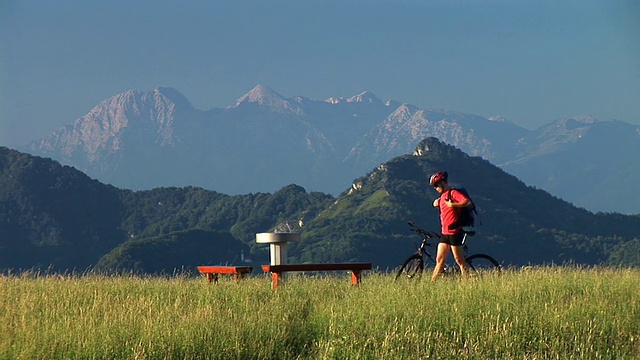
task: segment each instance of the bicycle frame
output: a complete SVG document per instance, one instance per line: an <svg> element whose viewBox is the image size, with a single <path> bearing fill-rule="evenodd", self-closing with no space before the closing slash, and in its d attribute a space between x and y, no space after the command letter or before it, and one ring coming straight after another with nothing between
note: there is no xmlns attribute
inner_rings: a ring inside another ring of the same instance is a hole
<svg viewBox="0 0 640 360"><path fill-rule="evenodd" d="M397 274L396 279L403 274L410 278L417 274L420 276L424 268L425 257L429 259L435 265L436 261L431 253L426 248L434 245L429 242L432 239L440 239L441 235L437 233L426 231L416 226L414 222L410 221L408 223L412 231L416 232L422 236L422 241L416 252L404 261ZM485 254L476 254L469 256L467 255L468 249L466 242L468 235L465 233L462 241L465 259L471 270L476 271L483 269L491 269L500 270L500 266L497 261L490 256ZM446 265L442 272L447 273L452 272L452 269L459 271L456 265L452 267Z"/></svg>

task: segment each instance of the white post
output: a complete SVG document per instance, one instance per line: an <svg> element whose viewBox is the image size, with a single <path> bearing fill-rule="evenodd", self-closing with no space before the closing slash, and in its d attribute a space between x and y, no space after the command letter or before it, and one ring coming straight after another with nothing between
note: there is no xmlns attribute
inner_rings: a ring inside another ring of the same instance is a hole
<svg viewBox="0 0 640 360"><path fill-rule="evenodd" d="M271 243L270 246L270 265L278 265L287 264L287 243Z"/></svg>

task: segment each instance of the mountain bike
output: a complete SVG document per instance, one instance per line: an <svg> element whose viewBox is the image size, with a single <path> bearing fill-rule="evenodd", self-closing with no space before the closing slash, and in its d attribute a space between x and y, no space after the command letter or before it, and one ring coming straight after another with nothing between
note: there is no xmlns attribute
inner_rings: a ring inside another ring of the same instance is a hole
<svg viewBox="0 0 640 360"><path fill-rule="evenodd" d="M429 260L434 266L436 263L434 256L427 251L427 247L435 246L429 241L438 239L442 236L434 232L425 231L417 226L411 221L408 223L412 231L416 232L422 236L422 241L416 252L405 260L397 273L395 279L403 277L408 278L420 277L424 269L425 261ZM478 275L484 272L495 271L500 271L500 265L494 258L486 254L475 254L467 256L468 249L466 242L468 235L466 232L463 240L464 252L466 261L469 267L470 273ZM460 270L457 265L453 266L444 266L443 274L459 272Z"/></svg>

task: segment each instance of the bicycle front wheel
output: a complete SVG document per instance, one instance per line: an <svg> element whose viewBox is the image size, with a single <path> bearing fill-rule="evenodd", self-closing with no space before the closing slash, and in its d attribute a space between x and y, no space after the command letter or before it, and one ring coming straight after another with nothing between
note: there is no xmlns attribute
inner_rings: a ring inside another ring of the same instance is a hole
<svg viewBox="0 0 640 360"><path fill-rule="evenodd" d="M412 255L412 256L405 260L403 264L398 271L395 278L396 280L400 278L407 278L411 279L416 277L420 277L423 271L424 266L423 257L417 254Z"/></svg>
<svg viewBox="0 0 640 360"><path fill-rule="evenodd" d="M500 267L499 263L492 257L488 255L484 254L475 254L466 258L467 263L472 270L476 272L483 273L493 271L499 271Z"/></svg>

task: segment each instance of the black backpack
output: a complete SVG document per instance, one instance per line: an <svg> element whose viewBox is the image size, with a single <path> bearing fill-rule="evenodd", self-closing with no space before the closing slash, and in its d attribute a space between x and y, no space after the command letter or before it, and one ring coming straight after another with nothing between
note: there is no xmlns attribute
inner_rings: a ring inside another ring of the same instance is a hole
<svg viewBox="0 0 640 360"><path fill-rule="evenodd" d="M468 192L465 188L453 188L449 190L448 199L450 202L452 198L451 191L456 190L465 195L472 203L473 205L462 208L457 208L459 217L459 220L452 224L449 228L463 228L463 231L470 233L474 233L475 221L475 217L478 215L475 203L471 198Z"/></svg>

